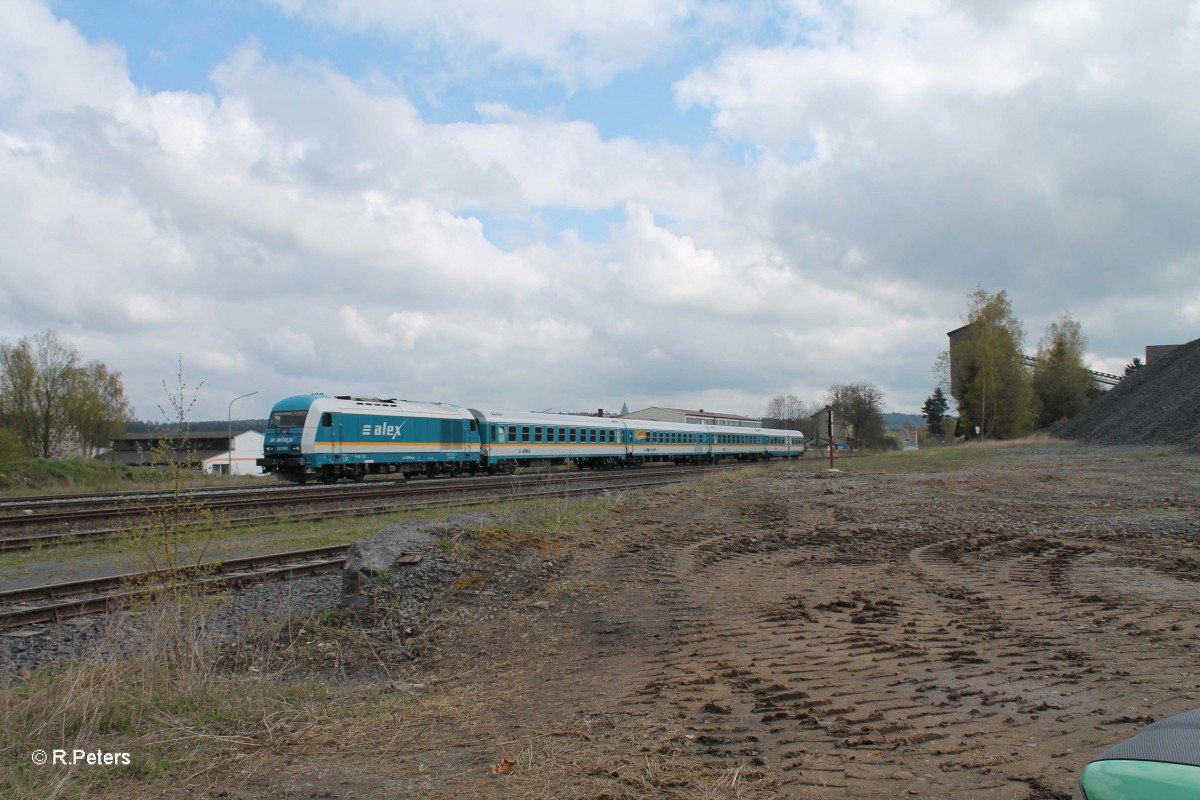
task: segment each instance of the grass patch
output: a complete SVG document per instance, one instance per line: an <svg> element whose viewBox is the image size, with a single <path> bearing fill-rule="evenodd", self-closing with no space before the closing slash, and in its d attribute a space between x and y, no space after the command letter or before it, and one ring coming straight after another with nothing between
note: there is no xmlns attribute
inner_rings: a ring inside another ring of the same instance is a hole
<svg viewBox="0 0 1200 800"><path fill-rule="evenodd" d="M99 656L24 678L9 678L0 689L0 713L6 721L0 732L0 796L20 800L68 798L98 794L128 796L150 792L156 784L197 787L207 773L256 752L276 751L285 753L311 742L316 730L395 715L411 704L411 699L392 692L375 692L367 702L361 693L316 678L261 669L222 672L205 665L182 670L149 655L124 658ZM74 750L129 754L128 762L110 766L34 765L31 754L36 750L65 750L68 760ZM278 662L278 653L258 660ZM216 650L209 650L210 664L216 662Z"/></svg>
<svg viewBox="0 0 1200 800"><path fill-rule="evenodd" d="M152 489L162 480L158 469L143 467L132 467L91 459L37 459L22 459L8 464L0 472L0 496L31 495L52 495L85 492L116 492ZM253 476L228 476L212 475L188 470L187 487L195 488L273 485L272 479Z"/></svg>

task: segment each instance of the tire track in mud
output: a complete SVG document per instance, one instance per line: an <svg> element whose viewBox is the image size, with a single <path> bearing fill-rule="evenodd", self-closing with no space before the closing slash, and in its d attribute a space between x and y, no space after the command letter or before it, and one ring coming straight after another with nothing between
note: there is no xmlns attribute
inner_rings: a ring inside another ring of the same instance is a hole
<svg viewBox="0 0 1200 800"><path fill-rule="evenodd" d="M861 527L862 518L824 506L830 512L807 518L805 529L793 528L786 506L769 506L736 532L676 528L648 554L659 604L669 613L670 635L636 678L638 686L624 702L630 711L651 708L681 722L678 744L702 758L731 760L769 773L797 797L878 797L884 785L888 796L1069 797L1071 782L1085 755L1125 735L1147 719L1144 696L1170 692L1168 681L1195 660L1195 635L1163 637L1193 611L1081 593L1080 564L1114 557L1087 543L1034 535L922 536L903 526ZM1149 677L1107 670L1097 651L1141 663Z"/></svg>

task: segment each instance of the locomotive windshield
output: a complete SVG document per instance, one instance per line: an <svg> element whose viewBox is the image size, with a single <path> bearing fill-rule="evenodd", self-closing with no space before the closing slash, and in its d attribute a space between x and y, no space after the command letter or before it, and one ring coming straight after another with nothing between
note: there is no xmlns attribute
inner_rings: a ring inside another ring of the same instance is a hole
<svg viewBox="0 0 1200 800"><path fill-rule="evenodd" d="M268 427L276 429L289 428L303 428L305 424L307 414L307 410L299 410L297 411L277 411L272 414L268 422Z"/></svg>

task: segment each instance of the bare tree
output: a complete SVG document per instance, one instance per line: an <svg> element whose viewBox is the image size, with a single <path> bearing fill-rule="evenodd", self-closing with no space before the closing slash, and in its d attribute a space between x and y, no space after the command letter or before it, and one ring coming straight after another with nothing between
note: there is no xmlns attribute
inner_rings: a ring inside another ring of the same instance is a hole
<svg viewBox="0 0 1200 800"><path fill-rule="evenodd" d="M801 400L794 395L790 395L773 397L767 404L764 415L764 424L774 427L790 430L798 430L805 434L806 438L813 438L813 428L811 416L821 407L817 404Z"/></svg>
<svg viewBox="0 0 1200 800"><path fill-rule="evenodd" d="M786 398L783 396L777 396L769 400L764 411L764 416L763 423L769 427L782 427L787 417L787 409Z"/></svg>
<svg viewBox="0 0 1200 800"><path fill-rule="evenodd" d="M881 409L884 393L865 380L851 385L834 385L826 394L826 402L841 419L846 427L848 438L852 439L857 449L874 446L880 443L885 432Z"/></svg>

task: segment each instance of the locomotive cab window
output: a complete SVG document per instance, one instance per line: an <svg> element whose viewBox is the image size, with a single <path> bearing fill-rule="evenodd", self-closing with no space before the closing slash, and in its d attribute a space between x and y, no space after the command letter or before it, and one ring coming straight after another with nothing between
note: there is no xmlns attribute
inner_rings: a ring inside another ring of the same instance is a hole
<svg viewBox="0 0 1200 800"><path fill-rule="evenodd" d="M333 426L332 412L326 412L322 414L321 421L321 427L330 428L334 427Z"/></svg>
<svg viewBox="0 0 1200 800"><path fill-rule="evenodd" d="M307 415L307 411L302 410L298 411L284 411L276 412L272 414L268 423L268 427L277 429L286 428L300 428L304 427Z"/></svg>

